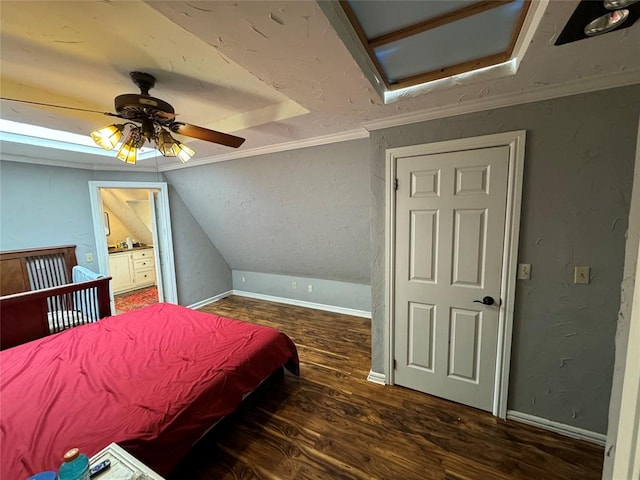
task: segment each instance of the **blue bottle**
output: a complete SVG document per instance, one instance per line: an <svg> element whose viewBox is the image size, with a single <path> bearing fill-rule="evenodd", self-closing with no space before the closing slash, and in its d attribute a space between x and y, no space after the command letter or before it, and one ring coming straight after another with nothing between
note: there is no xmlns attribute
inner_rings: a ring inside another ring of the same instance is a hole
<svg viewBox="0 0 640 480"><path fill-rule="evenodd" d="M89 471L89 460L87 456L83 454L81 454L78 448L74 448L65 453L63 462L58 472L58 480L89 480L90 476Z"/></svg>

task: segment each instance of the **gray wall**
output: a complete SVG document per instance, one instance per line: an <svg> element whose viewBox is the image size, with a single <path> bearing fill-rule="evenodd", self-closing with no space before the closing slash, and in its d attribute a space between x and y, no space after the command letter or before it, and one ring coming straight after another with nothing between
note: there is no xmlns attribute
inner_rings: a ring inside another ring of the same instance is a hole
<svg viewBox="0 0 640 480"><path fill-rule="evenodd" d="M125 176L122 172L100 172L88 170L54 167L14 162L0 161L0 250L31 248L68 244L76 244L78 263L94 270L98 268L96 260L91 264L85 263L85 253L96 253L89 193L88 182L94 180L123 180L158 181L158 173L134 173Z"/></svg>
<svg viewBox="0 0 640 480"><path fill-rule="evenodd" d="M309 277L355 283L366 284L370 281L369 236L369 175L368 140L359 140L264 155L166 172L166 177L232 269L238 270Z"/></svg>
<svg viewBox="0 0 640 480"><path fill-rule="evenodd" d="M272 296L334 307L338 307L365 312L371 312L371 290L369 284L360 284L297 276L281 275L233 270L233 290ZM310 293L308 286L313 287Z"/></svg>
<svg viewBox="0 0 640 480"><path fill-rule="evenodd" d="M221 293L229 292L232 288L232 279L231 270L219 252L206 235L173 187L169 186L169 200L171 212L171 224L174 247L174 255L176 270L176 279L178 286L178 299L180 305L191 305Z"/></svg>
<svg viewBox="0 0 640 480"><path fill-rule="evenodd" d="M614 353L614 341L624 258L624 246L631 192L640 91L640 85L624 88L506 108L371 132L371 199L373 319L372 324L372 361L374 371L383 372L385 367L384 310L384 209L385 148L389 148L524 129L527 135L519 262L532 264L532 280L517 285L508 408L601 433L606 432ZM572 285L572 270L574 265L591 265L593 281L587 286Z"/></svg>
<svg viewBox="0 0 640 480"><path fill-rule="evenodd" d="M85 253L96 253L88 185L88 181L164 181L162 174L148 173L96 171L0 161L0 250L6 250L70 244L77 245L76 255L79 263L95 271L98 267L97 261L86 263ZM212 248L202 237L202 231L192 217L184 214L184 207L177 196L173 196L174 204L170 204L170 209L176 208L177 212L171 212L173 222L174 252L176 260L178 298L187 304L213 296L229 289L231 278L228 268L222 271L223 281L219 280L220 270L202 271L197 290L203 298L193 299L194 282L187 281L189 270L193 269L188 260L195 257L207 258L208 264L216 264L215 260L211 260Z"/></svg>

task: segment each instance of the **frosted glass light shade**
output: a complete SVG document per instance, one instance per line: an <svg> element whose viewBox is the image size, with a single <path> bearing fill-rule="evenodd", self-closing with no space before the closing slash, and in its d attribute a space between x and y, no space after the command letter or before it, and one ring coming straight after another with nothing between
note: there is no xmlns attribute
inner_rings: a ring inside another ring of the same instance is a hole
<svg viewBox="0 0 640 480"><path fill-rule="evenodd" d="M137 147L133 146L129 142L123 144L118 153L117 157L125 163L130 164L136 164L137 158Z"/></svg>
<svg viewBox="0 0 640 480"><path fill-rule="evenodd" d="M177 156L181 161L183 163L187 163L188 161L196 152L185 145L183 144L177 144L180 150L177 154Z"/></svg>
<svg viewBox="0 0 640 480"><path fill-rule="evenodd" d="M118 143L122 135L123 127L124 126L115 124L94 131L90 133L90 135L96 144L102 148L106 150L112 150Z"/></svg>
<svg viewBox="0 0 640 480"><path fill-rule="evenodd" d="M178 155L179 149L178 142L173 138L169 132L166 131L162 131L157 134L156 140L157 148L163 156L170 157L174 157Z"/></svg>

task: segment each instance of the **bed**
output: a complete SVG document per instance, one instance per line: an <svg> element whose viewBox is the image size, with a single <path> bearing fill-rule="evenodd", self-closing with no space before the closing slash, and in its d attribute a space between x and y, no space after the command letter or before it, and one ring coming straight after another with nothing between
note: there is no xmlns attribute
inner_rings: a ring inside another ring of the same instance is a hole
<svg viewBox="0 0 640 480"><path fill-rule="evenodd" d="M209 314L170 304L162 303L135 311L106 318L99 322L80 326L0 352L1 375L0 382L0 478L19 480L39 471L57 468L65 451L76 446L90 457L112 442L117 443L161 475L166 475L208 428L236 409L244 397L274 372L284 368L298 375L298 358L295 345L286 335L274 329Z"/></svg>

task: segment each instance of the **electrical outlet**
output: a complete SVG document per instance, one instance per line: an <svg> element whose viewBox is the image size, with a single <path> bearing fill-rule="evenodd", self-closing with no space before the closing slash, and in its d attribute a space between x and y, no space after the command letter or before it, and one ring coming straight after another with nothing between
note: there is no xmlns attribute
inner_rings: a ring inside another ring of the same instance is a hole
<svg viewBox="0 0 640 480"><path fill-rule="evenodd" d="M85 257L87 263L92 263L94 260L93 254L91 253L87 253L86 252Z"/></svg>
<svg viewBox="0 0 640 480"><path fill-rule="evenodd" d="M531 264L518 264L517 277L517 279L522 280L529 280L531 276Z"/></svg>
<svg viewBox="0 0 640 480"><path fill-rule="evenodd" d="M246 281L245 276L242 276L241 279L242 283L245 283Z"/></svg>
<svg viewBox="0 0 640 480"><path fill-rule="evenodd" d="M297 289L297 283L296 281L292 281L292 289Z"/></svg>
<svg viewBox="0 0 640 480"><path fill-rule="evenodd" d="M590 284L590 266L576 266L574 269L574 284Z"/></svg>
<svg viewBox="0 0 640 480"><path fill-rule="evenodd" d="M308 286L308 292L311 293L313 292L313 287L310 283Z"/></svg>

